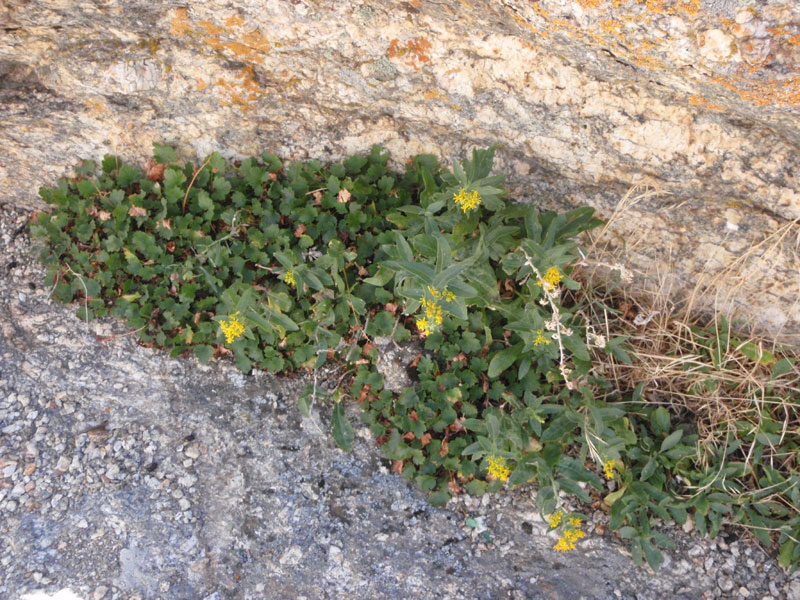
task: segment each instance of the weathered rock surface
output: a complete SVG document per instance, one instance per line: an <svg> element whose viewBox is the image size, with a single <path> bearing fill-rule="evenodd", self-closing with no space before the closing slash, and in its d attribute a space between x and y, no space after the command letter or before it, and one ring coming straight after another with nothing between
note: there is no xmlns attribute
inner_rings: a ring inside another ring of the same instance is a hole
<svg viewBox="0 0 800 600"><path fill-rule="evenodd" d="M789 340L800 341L800 263L796 245L800 207L800 6L796 2L721 0L487 0L386 2L212 0L200 3L121 1L9 0L0 7L0 140L5 152L0 163L0 201L35 207L37 186L52 182L79 159L114 152L142 162L154 140L176 144L186 157L202 157L215 148L230 156L252 155L270 148L286 158L337 158L381 142L399 162L420 151L462 156L473 146L500 142L500 167L511 173L516 196L550 205L593 204L607 217L633 183L650 186L665 193L625 204L609 233L612 247L647 285L657 284L702 306L724 307Z"/></svg>
<svg viewBox="0 0 800 600"><path fill-rule="evenodd" d="M800 600L800 576L787 577L761 549L727 534L714 541L691 538L674 526L668 531L678 544L658 574L636 566L608 528L603 512L589 513L579 550L563 555L553 549L555 539L537 513L531 488L479 498L461 497L442 509L430 506L422 493L388 470L366 426L358 424L356 402L348 404L357 434L353 453L341 453L327 433L330 407L316 406L311 419L301 420L295 405L305 381L258 374L246 378L229 363L215 362L208 366L137 346L120 322L82 322L74 316L74 308L53 304L24 232L25 212L0 207L0 432L0 599L19 600L29 591L70 589L84 600L234 600L352 598L627 600L745 598Z"/></svg>

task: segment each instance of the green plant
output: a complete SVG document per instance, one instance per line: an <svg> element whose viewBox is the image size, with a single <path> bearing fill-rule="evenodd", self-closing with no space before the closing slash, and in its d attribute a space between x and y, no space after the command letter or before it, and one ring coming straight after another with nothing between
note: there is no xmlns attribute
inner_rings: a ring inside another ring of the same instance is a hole
<svg viewBox="0 0 800 600"><path fill-rule="evenodd" d="M595 367L598 352L631 364L626 337L596 335L592 299L572 275L580 254L576 237L601 223L587 207L560 214L506 201L502 176L491 174L494 149L475 151L470 160L454 161L451 172L428 154L413 158L404 173L390 173L383 148L326 167L316 161L285 166L272 153L228 165L216 152L199 166L179 164L171 147L155 145L155 160L145 172L108 155L102 162L100 175L92 160L80 164L74 177L40 193L54 209L34 217L30 232L47 242L41 253L55 297L64 302L79 301L80 318L114 315L126 319L143 344L167 348L174 356L191 351L203 362L229 354L244 373L256 367L277 372L306 369L314 378L298 402L302 413L323 399L333 401L332 434L342 448L351 449L354 433L342 406L347 390L364 405L363 417L396 472L429 491L431 503L442 504L463 491L475 494L536 481L538 507L560 534L556 549L567 551L583 536L578 513L560 520L560 492L569 492L587 503L601 499L610 510L612 528L631 541L635 558L657 567L668 540L654 529L656 518L684 521L692 512L701 530L714 534L727 514L781 529L781 551L794 565L798 524L757 496L745 507L720 480L698 466L698 438L690 423L675 422L669 412L642 402L640 387L629 398L617 393ZM399 394L388 391L376 367L378 335L400 343L417 336L425 346L412 365L418 382ZM317 382L318 369L330 359L353 373L347 386L329 394ZM796 479L778 484L797 495Z"/></svg>

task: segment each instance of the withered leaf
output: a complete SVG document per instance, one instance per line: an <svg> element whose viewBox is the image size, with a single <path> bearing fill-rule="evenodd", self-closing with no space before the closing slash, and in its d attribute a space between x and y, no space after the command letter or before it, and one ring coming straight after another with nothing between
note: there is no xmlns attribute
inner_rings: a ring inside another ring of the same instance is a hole
<svg viewBox="0 0 800 600"><path fill-rule="evenodd" d="M397 474L402 474L403 467L404 463L404 460L394 460L392 464L392 471Z"/></svg>
<svg viewBox="0 0 800 600"><path fill-rule="evenodd" d="M446 457L449 452L449 444L446 438L442 442L441 447L439 453L440 457Z"/></svg>
<svg viewBox="0 0 800 600"><path fill-rule="evenodd" d="M448 484L449 490L455 495L457 495L462 492L462 488L457 484L455 480L450 480Z"/></svg>
<svg viewBox="0 0 800 600"><path fill-rule="evenodd" d="M103 222L108 221L111 217L111 213L101 210L100 210L97 215L99 219Z"/></svg>
<svg viewBox="0 0 800 600"><path fill-rule="evenodd" d="M134 217L142 217L147 216L147 212L144 208L136 206L131 206L128 212L128 215Z"/></svg>
<svg viewBox="0 0 800 600"><path fill-rule="evenodd" d="M404 439L408 441L413 441L416 437L414 433L409 431L405 433L402 437Z"/></svg>
<svg viewBox="0 0 800 600"><path fill-rule="evenodd" d="M156 163L151 160L147 162L146 169L146 178L151 181L156 182L161 180L163 176L166 164L160 163Z"/></svg>
<svg viewBox="0 0 800 600"><path fill-rule="evenodd" d="M303 236L306 230L306 226L303 224L299 224L296 229L294 233L295 237L299 238Z"/></svg>
<svg viewBox="0 0 800 600"><path fill-rule="evenodd" d="M432 438L431 434L426 432L426 433L421 436L419 440L422 446L424 447L430 442Z"/></svg>
<svg viewBox="0 0 800 600"><path fill-rule="evenodd" d="M342 188L337 195L337 199L339 203L347 203L350 199L352 195L351 192L344 188Z"/></svg>

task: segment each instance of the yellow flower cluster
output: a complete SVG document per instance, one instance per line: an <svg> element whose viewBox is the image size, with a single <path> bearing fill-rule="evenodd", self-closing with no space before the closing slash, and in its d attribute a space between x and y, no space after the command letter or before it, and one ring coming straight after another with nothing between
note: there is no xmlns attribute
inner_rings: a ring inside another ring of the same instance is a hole
<svg viewBox="0 0 800 600"><path fill-rule="evenodd" d="M556 267L550 267L546 272L542 279L536 284L540 287L544 285L544 288L549 291L555 288L560 282L562 278L561 274Z"/></svg>
<svg viewBox="0 0 800 600"><path fill-rule="evenodd" d="M458 193L454 194L454 200L457 206L465 213L480 206L481 200L479 193L476 191L469 192L463 187Z"/></svg>
<svg viewBox="0 0 800 600"><path fill-rule="evenodd" d="M489 457L488 460L489 464L488 469L489 474L495 478L505 482L510 474L510 468L506 467L504 458L500 457Z"/></svg>
<svg viewBox="0 0 800 600"><path fill-rule="evenodd" d="M614 478L615 474L614 470L615 462L614 460L606 460L603 466L605 476L610 480Z"/></svg>
<svg viewBox="0 0 800 600"><path fill-rule="evenodd" d="M420 302L425 312L425 316L417 319L415 323L417 327L423 335L429 335L435 331L441 325L443 317L443 312L441 306L436 302L421 297Z"/></svg>
<svg viewBox="0 0 800 600"><path fill-rule="evenodd" d="M296 287L296 280L294 275L293 270L288 270L284 275L283 280L289 285L293 287Z"/></svg>
<svg viewBox="0 0 800 600"><path fill-rule="evenodd" d="M220 321L220 327L226 339L226 343L231 344L243 335L245 331L244 323L239 318L240 312L236 311L235 313L229 315L228 320Z"/></svg>
<svg viewBox="0 0 800 600"><path fill-rule="evenodd" d="M562 533L554 547L555 550L561 552L567 552L576 548L575 543L576 541L585 537L585 533L580 528L582 522L580 518L574 517L569 519L569 525Z"/></svg>
<svg viewBox="0 0 800 600"><path fill-rule="evenodd" d="M551 344L551 340L545 337L542 329L537 330L537 336L533 342L534 346L538 346L542 344L548 345Z"/></svg>
<svg viewBox="0 0 800 600"><path fill-rule="evenodd" d="M445 288L441 293L432 286L427 286L428 291L435 299L442 298L447 302L453 302L456 297L454 293L450 291Z"/></svg>
<svg viewBox="0 0 800 600"><path fill-rule="evenodd" d="M549 516L549 524L551 528L557 527L561 522L563 514L560 510L553 514Z"/></svg>

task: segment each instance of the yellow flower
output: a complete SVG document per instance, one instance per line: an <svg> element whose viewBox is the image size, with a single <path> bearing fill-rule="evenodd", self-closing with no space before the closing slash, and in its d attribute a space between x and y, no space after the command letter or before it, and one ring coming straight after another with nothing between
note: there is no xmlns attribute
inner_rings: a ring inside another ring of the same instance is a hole
<svg viewBox="0 0 800 600"><path fill-rule="evenodd" d="M467 192L465 188L462 188L458 193L454 194L454 200L457 206L461 208L464 213L466 213L470 210L477 208L481 203L481 199L477 191Z"/></svg>
<svg viewBox="0 0 800 600"><path fill-rule="evenodd" d="M605 476L610 480L614 479L615 475L614 468L615 464L615 460L607 460L603 466Z"/></svg>
<svg viewBox="0 0 800 600"><path fill-rule="evenodd" d="M229 315L228 320L220 321L220 327L226 339L226 343L231 344L243 335L245 331L245 328L243 322L239 320L239 310L234 313Z"/></svg>
<svg viewBox="0 0 800 600"><path fill-rule="evenodd" d="M566 528L562 533L554 547L555 551L566 552L576 549L575 542L585 537L585 533L579 528L581 524L581 519L576 517L571 517L569 520L570 527ZM550 517L551 528L557 526L561 521L562 514L560 510L557 514Z"/></svg>
<svg viewBox="0 0 800 600"><path fill-rule="evenodd" d="M425 311L425 315L428 320L433 322L436 325L441 325L443 312L441 306L434 301L430 301L425 298L421 298L420 302Z"/></svg>
<svg viewBox="0 0 800 600"><path fill-rule="evenodd" d="M551 528L557 527L561 522L563 515L562 511L558 511L550 516L549 519L549 524Z"/></svg>
<svg viewBox="0 0 800 600"><path fill-rule="evenodd" d="M505 482L510 474L510 469L506 467L504 458L500 457L489 457L488 460L489 464L488 469L489 474L495 478Z"/></svg>
<svg viewBox="0 0 800 600"><path fill-rule="evenodd" d="M420 318L415 321L416 326L422 335L425 336L430 335L433 331L430 326L430 324L426 318Z"/></svg>
<svg viewBox="0 0 800 600"><path fill-rule="evenodd" d="M442 294L432 286L427 286L427 288L429 292L434 298L437 298Z"/></svg>
<svg viewBox="0 0 800 600"><path fill-rule="evenodd" d="M574 542L585 537L585 533L579 529L567 529L564 533L564 537L569 543L574 544Z"/></svg>
<svg viewBox="0 0 800 600"><path fill-rule="evenodd" d="M542 344L548 345L551 344L551 340L545 337L542 329L537 330L537 337L533 340L534 346L538 346Z"/></svg>
<svg viewBox="0 0 800 600"><path fill-rule="evenodd" d="M452 302L454 301L456 297L454 293L446 289L445 289L443 293L443 296L446 302Z"/></svg>
<svg viewBox="0 0 800 600"><path fill-rule="evenodd" d="M296 280L294 275L293 270L290 269L285 273L283 278L285 282L289 285L293 287L296 287Z"/></svg>
<svg viewBox="0 0 800 600"><path fill-rule="evenodd" d="M561 552L567 552L576 548L574 542L569 541L566 537L560 537L554 547L555 550Z"/></svg>
<svg viewBox="0 0 800 600"><path fill-rule="evenodd" d="M549 291L553 289L561 282L562 276L556 267L550 267L546 272L542 279L536 284L540 287L544 285L544 288Z"/></svg>

